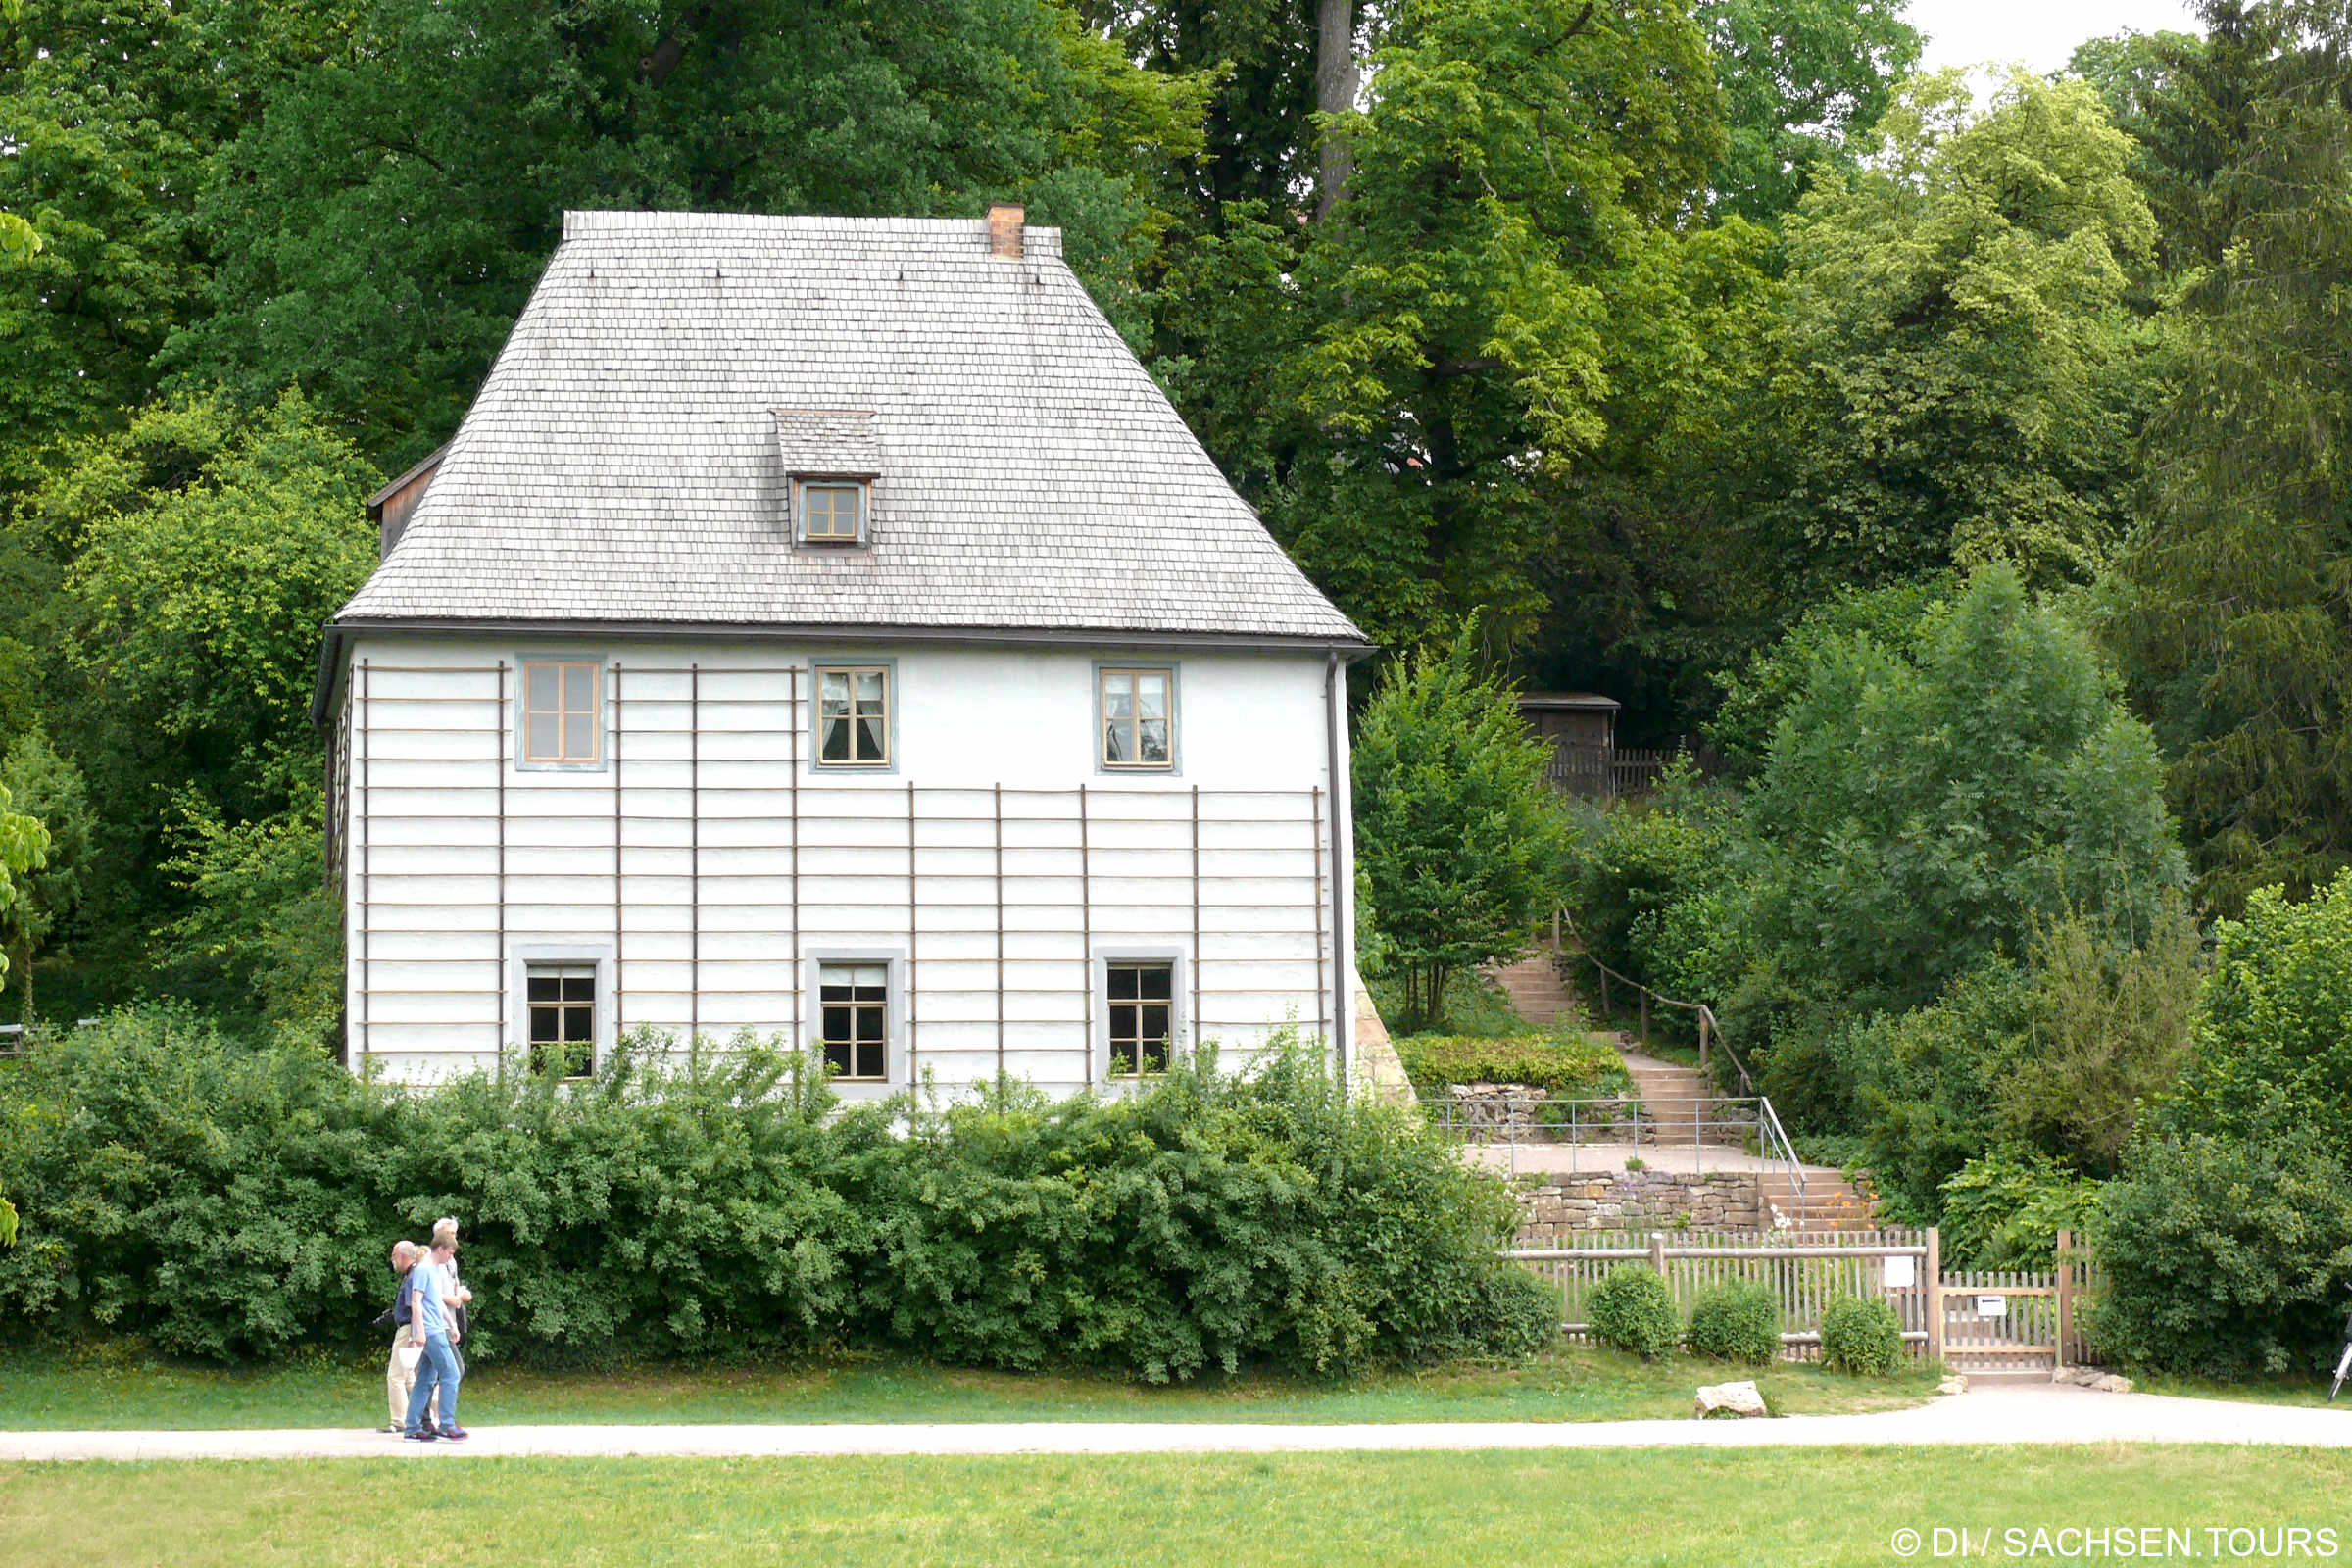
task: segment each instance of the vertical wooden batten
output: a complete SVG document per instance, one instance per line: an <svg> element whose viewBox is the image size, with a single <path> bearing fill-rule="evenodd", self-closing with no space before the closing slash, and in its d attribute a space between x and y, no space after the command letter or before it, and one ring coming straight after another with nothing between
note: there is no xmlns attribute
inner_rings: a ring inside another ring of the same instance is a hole
<svg viewBox="0 0 2352 1568"><path fill-rule="evenodd" d="M689 997L690 1017L689 1050L699 1049L701 890L700 885L700 791L699 747L700 719L699 662L690 665L689 761L690 891L689 902L690 923ZM793 978L797 987L797 971Z"/></svg>
<svg viewBox="0 0 2352 1568"><path fill-rule="evenodd" d="M371 855L374 820L370 808L369 781L372 742L369 726L369 660L360 661L359 702L360 774L360 818L362 825L359 912L360 1023L364 1076L371 1076L370 989L369 954Z"/></svg>
<svg viewBox="0 0 2352 1568"><path fill-rule="evenodd" d="M623 798L622 783L623 667L617 661L612 665L612 715L611 763L613 823L612 915L614 938L612 991L613 1048L617 1047L625 1030L623 966L625 961L625 924L623 905Z"/></svg>
<svg viewBox="0 0 2352 1568"><path fill-rule="evenodd" d="M497 988L499 1076L503 1079L505 1049L512 1031L510 1008L511 979L507 971L507 922L508 914L506 780L507 766L506 736L508 732L507 692L508 663L502 658L497 666L493 722L496 730L495 747L497 761L496 792L496 950L493 966Z"/></svg>

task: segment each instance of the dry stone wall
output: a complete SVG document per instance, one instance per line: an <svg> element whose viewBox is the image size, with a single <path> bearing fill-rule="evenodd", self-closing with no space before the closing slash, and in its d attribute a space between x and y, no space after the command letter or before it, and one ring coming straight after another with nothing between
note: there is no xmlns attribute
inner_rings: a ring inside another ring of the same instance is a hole
<svg viewBox="0 0 2352 1568"><path fill-rule="evenodd" d="M1574 1233L1614 1230L1647 1231L1686 1228L1699 1232L1768 1228L1772 1219L1753 1172L1622 1171L1546 1174L1521 1178L1522 1217L1516 1240L1520 1248L1553 1245Z"/></svg>

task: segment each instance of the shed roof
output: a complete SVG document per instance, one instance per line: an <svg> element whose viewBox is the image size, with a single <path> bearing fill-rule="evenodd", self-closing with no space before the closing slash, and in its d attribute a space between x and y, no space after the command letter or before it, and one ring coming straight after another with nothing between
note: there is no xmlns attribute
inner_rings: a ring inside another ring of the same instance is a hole
<svg viewBox="0 0 2352 1568"><path fill-rule="evenodd" d="M1516 699L1518 708L1533 710L1606 712L1614 712L1622 710L1622 703L1603 694L1588 693L1528 692L1520 694Z"/></svg>
<svg viewBox="0 0 2352 1568"><path fill-rule="evenodd" d="M394 552L337 616L338 626L468 622L1102 632L1131 637L1203 634L1361 646L1364 635L1298 571L1229 484L1061 259L1058 230L1031 227L1020 259L992 257L986 221L578 211ZM787 504L791 472L874 472L869 550L795 549Z"/></svg>

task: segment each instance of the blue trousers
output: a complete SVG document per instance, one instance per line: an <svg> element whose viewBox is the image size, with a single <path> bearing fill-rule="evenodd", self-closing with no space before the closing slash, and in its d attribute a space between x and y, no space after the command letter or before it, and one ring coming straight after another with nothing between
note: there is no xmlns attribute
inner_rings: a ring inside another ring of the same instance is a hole
<svg viewBox="0 0 2352 1568"><path fill-rule="evenodd" d="M421 1430L424 1415L435 1390L439 1390L439 1423L443 1430L458 1427L457 1399L461 1374L453 1348L445 1333L430 1333L423 1340L423 1351L412 1389L405 1424L406 1433L415 1434Z"/></svg>

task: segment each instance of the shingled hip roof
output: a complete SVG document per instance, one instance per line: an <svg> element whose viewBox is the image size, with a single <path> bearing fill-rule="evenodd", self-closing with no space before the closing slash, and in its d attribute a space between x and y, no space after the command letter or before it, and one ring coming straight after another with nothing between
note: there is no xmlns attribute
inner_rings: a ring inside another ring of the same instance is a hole
<svg viewBox="0 0 2352 1568"><path fill-rule="evenodd" d="M1365 638L1296 567L1231 487L1061 260L1058 230L1029 228L1020 259L992 257L985 221L571 212L561 244L398 545L337 617L346 628L425 621L1098 632L1132 637L1210 635L1360 646ZM869 548L795 548L788 496L796 440L838 442L848 430L872 454Z"/></svg>

